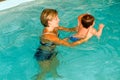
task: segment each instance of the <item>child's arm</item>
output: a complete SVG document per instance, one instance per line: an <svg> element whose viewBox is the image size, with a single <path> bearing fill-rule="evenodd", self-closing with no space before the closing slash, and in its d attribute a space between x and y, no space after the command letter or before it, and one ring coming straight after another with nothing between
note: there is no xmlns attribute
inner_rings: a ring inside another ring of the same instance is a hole
<svg viewBox="0 0 120 80"><path fill-rule="evenodd" d="M99 39L102 33L103 27L104 29L104 24L100 24L99 27L98 31L94 30L94 35L98 37Z"/></svg>

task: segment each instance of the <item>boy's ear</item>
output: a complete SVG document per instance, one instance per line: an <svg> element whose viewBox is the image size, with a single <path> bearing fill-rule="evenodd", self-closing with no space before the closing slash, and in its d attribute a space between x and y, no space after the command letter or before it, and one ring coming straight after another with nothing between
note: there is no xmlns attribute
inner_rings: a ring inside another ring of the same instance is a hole
<svg viewBox="0 0 120 80"><path fill-rule="evenodd" d="M95 24L95 22L92 22L94 23L90 26L94 26Z"/></svg>
<svg viewBox="0 0 120 80"><path fill-rule="evenodd" d="M95 20L93 23L93 27L95 24Z"/></svg>

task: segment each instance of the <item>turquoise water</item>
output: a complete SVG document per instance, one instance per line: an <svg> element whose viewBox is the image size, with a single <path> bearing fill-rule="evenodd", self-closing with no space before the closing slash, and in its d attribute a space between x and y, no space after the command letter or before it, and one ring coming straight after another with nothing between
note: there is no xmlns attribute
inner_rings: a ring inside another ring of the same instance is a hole
<svg viewBox="0 0 120 80"><path fill-rule="evenodd" d="M59 46L57 47L59 52L58 56L57 56L60 62L60 64L58 68L58 73L64 77L61 79L55 79L58 80L120 80L120 19L120 11L119 9L120 5L120 1L118 0L88 0L68 0L64 1L50 0L45 0L43 1L38 1L25 3L19 6L12 8L8 10L0 11L0 80L31 80L32 76L33 76L38 73L39 69L39 67L36 61L33 57L34 54L36 49L39 45L39 36L41 33L43 28L39 20L39 18L41 11L45 8L53 8L58 10L60 19L60 25L62 25L66 27L73 27L77 25L77 17L79 14L86 13L91 13L94 17L95 15L96 21L95 27L97 30L99 22L100 23L104 23L105 25L101 39L99 40L95 37L94 37L87 42L81 45L76 46L72 48L67 47L63 46ZM60 38L68 37L69 36L74 33L70 33L60 32L61 33ZM53 80L51 76L49 74L46 79L47 80Z"/></svg>

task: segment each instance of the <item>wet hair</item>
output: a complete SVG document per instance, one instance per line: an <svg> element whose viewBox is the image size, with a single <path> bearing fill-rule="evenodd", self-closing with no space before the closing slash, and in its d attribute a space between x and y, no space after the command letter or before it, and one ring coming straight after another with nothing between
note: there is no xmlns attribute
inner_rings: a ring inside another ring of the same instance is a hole
<svg viewBox="0 0 120 80"><path fill-rule="evenodd" d="M58 12L54 9L44 9L41 14L40 19L41 22L44 27L47 27L48 25L48 21L52 20L52 19L58 15Z"/></svg>
<svg viewBox="0 0 120 80"><path fill-rule="evenodd" d="M81 19L81 22L84 28L88 28L92 25L94 21L94 17L92 15L88 14L84 15Z"/></svg>

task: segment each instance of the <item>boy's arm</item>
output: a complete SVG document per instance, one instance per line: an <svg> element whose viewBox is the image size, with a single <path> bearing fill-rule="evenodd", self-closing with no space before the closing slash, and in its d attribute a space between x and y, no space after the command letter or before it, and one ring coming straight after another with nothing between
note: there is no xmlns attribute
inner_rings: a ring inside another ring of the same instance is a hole
<svg viewBox="0 0 120 80"><path fill-rule="evenodd" d="M96 35L99 39L102 33L103 27L104 29L104 24L100 24L99 27L98 31L97 32L94 28L94 32L93 30L95 37Z"/></svg>
<svg viewBox="0 0 120 80"><path fill-rule="evenodd" d="M76 29L77 27L70 28L66 28L61 26L59 26L59 30L64 30L65 31L72 32L76 31Z"/></svg>

